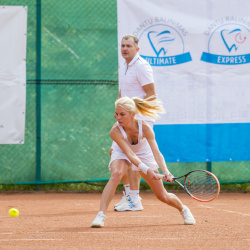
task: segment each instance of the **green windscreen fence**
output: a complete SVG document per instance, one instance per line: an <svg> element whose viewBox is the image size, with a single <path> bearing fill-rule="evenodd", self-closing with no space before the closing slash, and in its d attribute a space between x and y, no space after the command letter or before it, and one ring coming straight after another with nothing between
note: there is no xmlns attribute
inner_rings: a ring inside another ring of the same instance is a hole
<svg viewBox="0 0 250 250"><path fill-rule="evenodd" d="M27 65L26 123L25 134L25 143L21 145L0 145L0 184L9 184L71 182L101 181L109 179L110 173L108 169L110 147L112 142L109 136L109 132L115 121L113 117L114 111L114 102L118 93L118 58L117 37L117 11L116 0L36 0L2 0L0 5L15 5L28 7ZM204 163L169 163L168 167L173 174L177 176L194 169L209 169L216 174L222 183L245 182L250 182L250 162L214 162L210 164Z"/></svg>

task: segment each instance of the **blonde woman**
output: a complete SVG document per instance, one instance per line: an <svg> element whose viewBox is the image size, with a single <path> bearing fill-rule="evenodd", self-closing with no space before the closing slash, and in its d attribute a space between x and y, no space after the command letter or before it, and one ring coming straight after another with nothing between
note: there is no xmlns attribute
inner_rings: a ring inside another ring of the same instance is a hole
<svg viewBox="0 0 250 250"><path fill-rule="evenodd" d="M130 168L132 163L133 164L138 167L140 175L148 184L153 192L159 200L179 210L184 219L184 224L195 224L195 219L187 206L183 205L177 196L166 191L162 181L157 177L158 169L159 167L165 176L164 179L167 182L172 182L173 175L169 171L167 167L163 156L160 152L155 139L155 135L153 129L145 122L135 117L136 114L141 114L144 116L156 119L159 118L158 113L165 113L160 101L151 96L147 99L123 97L119 99L115 102L115 114L114 116L117 121L112 128L110 132L111 139L118 144L119 149L113 150L109 165L109 169L111 172L111 176L103 191L100 205L100 209L96 217L90 227L103 227L107 209L115 193L117 187L126 171ZM133 206L136 201L131 202L132 207Z"/></svg>

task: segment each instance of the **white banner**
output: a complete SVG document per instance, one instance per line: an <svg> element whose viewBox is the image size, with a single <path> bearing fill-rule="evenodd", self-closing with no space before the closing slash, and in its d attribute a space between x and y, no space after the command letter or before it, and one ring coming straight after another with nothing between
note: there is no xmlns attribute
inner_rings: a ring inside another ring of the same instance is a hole
<svg viewBox="0 0 250 250"><path fill-rule="evenodd" d="M0 144L24 144L25 119L26 93L26 51L27 29L27 7L23 6L0 6Z"/></svg>
<svg viewBox="0 0 250 250"><path fill-rule="evenodd" d="M135 34L139 39L139 54L145 58L153 67L157 94L162 101L167 112L157 124L193 124L250 123L250 18L249 14L250 6L250 1L240 0L210 0L204 1L194 0L117 0L118 16L118 49L122 38L125 34ZM119 52L119 63L123 60Z"/></svg>

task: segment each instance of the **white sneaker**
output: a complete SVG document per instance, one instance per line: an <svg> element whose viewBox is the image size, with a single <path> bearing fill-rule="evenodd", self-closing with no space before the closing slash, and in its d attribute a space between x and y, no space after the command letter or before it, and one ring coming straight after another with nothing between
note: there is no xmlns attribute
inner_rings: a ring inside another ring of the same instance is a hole
<svg viewBox="0 0 250 250"><path fill-rule="evenodd" d="M128 200L129 202L131 200L129 196L126 196L125 192L123 190L123 196L119 203L115 204L114 207L115 208L118 206L120 206Z"/></svg>
<svg viewBox="0 0 250 250"><path fill-rule="evenodd" d="M184 205L183 208L184 209L180 212L184 219L184 224L187 225L192 225L196 223L196 222L191 212L188 207Z"/></svg>
<svg viewBox="0 0 250 250"><path fill-rule="evenodd" d="M102 211L99 211L96 217L93 222L92 221L91 227L96 228L100 228L104 226L104 222L106 218L106 214L105 216Z"/></svg>
<svg viewBox="0 0 250 250"><path fill-rule="evenodd" d="M136 202L130 201L126 201L120 206L115 207L115 211L140 211L144 209L140 200L139 201L135 203Z"/></svg>

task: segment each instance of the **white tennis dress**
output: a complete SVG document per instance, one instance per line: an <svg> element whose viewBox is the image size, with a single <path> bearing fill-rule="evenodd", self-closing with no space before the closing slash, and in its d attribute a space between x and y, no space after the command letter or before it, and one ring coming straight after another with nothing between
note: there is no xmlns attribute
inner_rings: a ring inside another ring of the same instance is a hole
<svg viewBox="0 0 250 250"><path fill-rule="evenodd" d="M118 127L123 135L124 138L129 146L132 150L142 162L152 169L157 171L158 167L157 164L154 158L152 151L148 142L146 138L143 137L142 126L142 120L138 119L139 132L138 137L138 143L134 145L130 144L128 140L127 135L122 126L121 127L117 121L117 123ZM120 159L126 159L130 164L131 162L126 155L115 142L113 149L110 162L109 165L109 170L111 170L110 167L111 163L115 160ZM135 171L139 171L138 167L136 167L133 163L132 166L132 170Z"/></svg>

